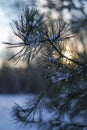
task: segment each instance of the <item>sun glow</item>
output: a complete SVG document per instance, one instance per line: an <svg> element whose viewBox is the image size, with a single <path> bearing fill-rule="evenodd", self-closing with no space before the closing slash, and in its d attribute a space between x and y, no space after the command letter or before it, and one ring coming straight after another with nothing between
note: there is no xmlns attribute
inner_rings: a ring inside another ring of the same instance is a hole
<svg viewBox="0 0 87 130"><path fill-rule="evenodd" d="M66 51L64 54L65 56L71 59L72 58L72 54L70 52Z"/></svg>
<svg viewBox="0 0 87 130"><path fill-rule="evenodd" d="M68 57L66 58L63 58L63 60L66 64L70 64L72 62L67 59L67 58L72 59L72 55L71 52L67 51L65 51L64 56Z"/></svg>

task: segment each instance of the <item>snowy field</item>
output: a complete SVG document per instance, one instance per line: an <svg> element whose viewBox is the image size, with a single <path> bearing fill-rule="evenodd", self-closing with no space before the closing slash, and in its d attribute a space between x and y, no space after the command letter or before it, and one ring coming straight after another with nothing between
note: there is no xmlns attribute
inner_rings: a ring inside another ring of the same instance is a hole
<svg viewBox="0 0 87 130"><path fill-rule="evenodd" d="M10 114L11 107L15 104L13 103L17 103L21 105L22 105L28 96L29 95L0 95L0 130L29 130L29 128L25 127L27 128L20 127L16 124L14 122L11 117L11 112ZM36 127L35 129L33 128L32 130L36 130Z"/></svg>
<svg viewBox="0 0 87 130"><path fill-rule="evenodd" d="M11 109L14 105L14 103L16 103L20 105L23 105L26 101L26 99L31 99L29 98L35 95L0 95L0 130L30 130L28 129L33 130L37 130L37 129L36 127L30 128L28 126L26 127L20 126L16 123L14 121L12 117L11 116ZM78 116L73 120L71 121L83 124L87 124L87 118L84 119L79 116ZM71 122L67 114L65 114L63 119L64 121L69 123L70 122ZM50 116L49 115L46 111L44 111L45 113L44 115L47 120L48 117L48 120ZM83 128L83 130L87 130L87 128Z"/></svg>

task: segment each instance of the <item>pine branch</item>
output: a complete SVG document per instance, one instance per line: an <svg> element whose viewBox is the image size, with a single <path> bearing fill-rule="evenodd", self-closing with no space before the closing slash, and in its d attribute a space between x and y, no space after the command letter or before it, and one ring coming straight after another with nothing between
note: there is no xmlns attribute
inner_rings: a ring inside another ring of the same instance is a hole
<svg viewBox="0 0 87 130"><path fill-rule="evenodd" d="M43 95L41 94L37 96L34 97L36 98L31 99L31 101L27 103L25 107L22 107L17 104L14 104L16 105L12 108L12 112L13 118L19 122L21 122L25 124L26 125L28 123L39 123L41 121L41 117L40 120L37 121L37 119L35 122L34 117L37 112L38 110L39 112L38 108L39 109L38 107L42 98L43 98Z"/></svg>

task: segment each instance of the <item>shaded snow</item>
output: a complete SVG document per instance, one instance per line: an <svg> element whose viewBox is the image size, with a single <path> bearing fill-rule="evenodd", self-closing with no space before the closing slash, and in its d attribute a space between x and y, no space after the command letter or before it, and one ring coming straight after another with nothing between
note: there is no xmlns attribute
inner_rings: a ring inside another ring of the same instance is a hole
<svg viewBox="0 0 87 130"><path fill-rule="evenodd" d="M20 105L21 105L25 104L23 103L26 102L26 99L31 99L33 95L0 95L0 130L29 130L29 127L28 126L26 127L19 127L19 125L14 123L14 121L11 117L11 112L10 112L12 105L13 107L15 102L16 103ZM87 121L82 118L81 114L84 114L84 110L83 112L72 120L72 122L75 122L85 124L87 123ZM43 118L44 118L46 122L51 118L52 120L52 114L55 114L53 113L52 112L50 116L49 113L45 110L43 111L44 115ZM69 117L68 113L65 113L63 119L63 121L67 122L65 123L69 123L71 122ZM72 110L74 106L76 102L72 102ZM36 130L38 129L34 127L30 129L31 130ZM63 94L62 96L64 96Z"/></svg>
<svg viewBox="0 0 87 130"><path fill-rule="evenodd" d="M13 95L15 96L11 95L0 95L0 130L28 130L30 129L26 127L26 128L19 127L17 124L15 124L11 117L11 113L10 112L11 108L14 104L15 103L19 103L17 104L22 105L27 97L27 95ZM32 130L37 130L33 128Z"/></svg>

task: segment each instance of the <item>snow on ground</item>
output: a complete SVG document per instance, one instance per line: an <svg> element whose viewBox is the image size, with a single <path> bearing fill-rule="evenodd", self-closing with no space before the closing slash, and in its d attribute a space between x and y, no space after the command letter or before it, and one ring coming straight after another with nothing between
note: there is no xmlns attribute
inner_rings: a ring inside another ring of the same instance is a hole
<svg viewBox="0 0 87 130"><path fill-rule="evenodd" d="M14 123L14 121L11 116L11 110L10 112L11 108L15 105L13 104L16 103L20 105L21 105L25 104L23 103L26 102L26 99L31 99L32 96L35 96L33 95L0 95L0 130L29 130L29 127L28 126L26 127L20 127L18 124ZM81 124L86 124L87 122L82 118L80 116L76 117L73 121L74 122L83 123ZM66 122L70 123L71 122L67 113L65 113L63 120ZM48 111L44 111L45 114L44 115L47 120L53 115L50 115L46 112ZM31 130L36 130L38 129L34 127L30 129Z"/></svg>
<svg viewBox="0 0 87 130"><path fill-rule="evenodd" d="M0 130L18 130L16 129L21 130L28 130L30 129L26 127L26 128L19 127L17 124L15 124L11 117L11 113L10 112L11 108L14 104L15 103L19 103L17 104L22 105L25 101L28 96L29 95L0 95ZM32 130L37 130L33 128Z"/></svg>

